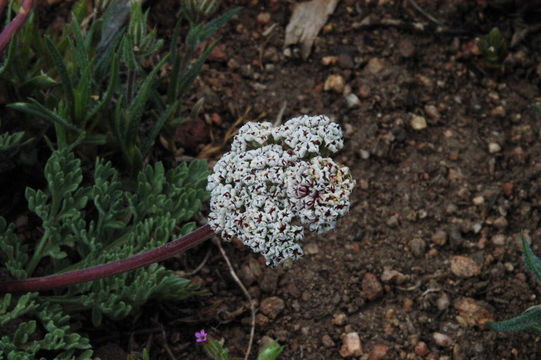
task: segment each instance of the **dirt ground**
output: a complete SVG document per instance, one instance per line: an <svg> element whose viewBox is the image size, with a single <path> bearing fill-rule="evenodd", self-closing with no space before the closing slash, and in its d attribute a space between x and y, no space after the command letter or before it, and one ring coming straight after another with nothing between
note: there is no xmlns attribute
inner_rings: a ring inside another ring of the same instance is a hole
<svg viewBox="0 0 541 360"><path fill-rule="evenodd" d="M267 0L235 1L226 1L221 10L240 4L245 9L220 31L224 41L212 55L194 89L191 101L205 95L206 101L200 124L186 125L179 130L178 145L185 147L187 156L201 154L204 144L219 145L224 135L238 119L275 121L280 115L284 121L300 114L327 114L341 124L345 132L345 148L335 159L349 166L356 181L350 214L343 219L337 229L324 235L307 237L303 246L307 255L288 267L266 268L262 259L237 244L223 244L234 268L257 304L253 359L260 344L275 338L286 348L280 359L341 359L342 335L358 332L363 351L352 359L540 359L541 339L532 333L503 334L486 329L485 321L507 319L540 302L537 298L541 289L523 265L518 235L523 232L531 238L534 251L541 255L541 125L532 107L539 96L541 68L541 34L535 31L541 22L540 1L515 2L506 8L487 8L484 1L460 0L416 1L426 14L414 8L410 1L341 1L316 40L311 56L304 60L296 46L284 51L283 44L294 1ZM180 304L152 304L124 330L110 323L110 336L90 335L104 357L148 346L155 359L202 359L206 357L194 341L194 332L204 328L216 339L223 339L234 360L243 358L249 339L251 318L247 299L232 277L216 246L210 242L170 263L204 286L211 295ZM486 66L474 40L496 26L500 28L509 46L503 65L493 68ZM178 1L152 1L151 19L165 36L170 32ZM523 35L512 47L511 38ZM193 272L204 261L203 267Z"/></svg>

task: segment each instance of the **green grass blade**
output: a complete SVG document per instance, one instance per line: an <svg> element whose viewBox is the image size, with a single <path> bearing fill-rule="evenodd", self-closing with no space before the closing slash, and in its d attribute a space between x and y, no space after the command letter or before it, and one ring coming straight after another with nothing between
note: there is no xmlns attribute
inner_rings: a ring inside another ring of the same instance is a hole
<svg viewBox="0 0 541 360"><path fill-rule="evenodd" d="M521 233L522 246L523 244L524 261L527 268L529 270L534 274L538 282L541 282L541 259L534 254L525 236Z"/></svg>
<svg viewBox="0 0 541 360"><path fill-rule="evenodd" d="M51 123L60 125L76 132L79 134L82 130L77 127L58 114L50 110L38 102L34 99L29 99L30 103L25 103L21 102L8 104L8 107L42 119L51 122Z"/></svg>
<svg viewBox="0 0 541 360"><path fill-rule="evenodd" d="M89 52L86 46L86 43L81 32L81 28L76 16L72 13L72 18L71 29L73 33L74 37L74 49L76 60L78 64L83 69L88 67L90 61L88 54Z"/></svg>
<svg viewBox="0 0 541 360"><path fill-rule="evenodd" d="M175 102L175 103L168 107L168 109L164 112L162 114L154 124L151 129L149 136L145 140L142 145L141 150L143 158L146 157L151 147L154 143L161 130L165 124L175 112L179 102Z"/></svg>
<svg viewBox="0 0 541 360"><path fill-rule="evenodd" d="M49 54L52 59L61 79L63 91L68 103L70 108L73 110L74 100L74 93L72 81L70 76L68 72L64 61L61 55L58 50L49 38L46 38L46 45L48 49Z"/></svg>
<svg viewBox="0 0 541 360"><path fill-rule="evenodd" d="M514 332L531 329L537 328L541 326L541 307L534 307L511 319L503 321L497 322L487 322L487 324L492 330L504 332Z"/></svg>
<svg viewBox="0 0 541 360"><path fill-rule="evenodd" d="M101 101L96 104L89 113L87 119L93 119L99 111L108 106L114 94L118 87L119 81L119 75L120 61L119 57L114 57L112 63L109 80L108 86L104 95Z"/></svg>
<svg viewBox="0 0 541 360"><path fill-rule="evenodd" d="M205 50L200 56L197 60L190 68L181 78L180 85L179 83L178 90L177 99L182 97L197 77L198 76L202 66L212 51L218 44L220 40L216 40L209 46Z"/></svg>
<svg viewBox="0 0 541 360"><path fill-rule="evenodd" d="M167 60L168 56L164 56L158 64L154 68L145 79L136 95L126 112L126 120L127 130L126 136L132 139L137 138L137 133L139 128L140 120L144 112L144 109L152 90L155 77L158 72Z"/></svg>

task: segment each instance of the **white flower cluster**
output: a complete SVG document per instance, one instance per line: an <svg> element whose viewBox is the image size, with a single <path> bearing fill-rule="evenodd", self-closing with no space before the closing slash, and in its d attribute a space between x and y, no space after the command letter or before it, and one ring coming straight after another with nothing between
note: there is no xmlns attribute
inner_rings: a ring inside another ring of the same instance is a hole
<svg viewBox="0 0 541 360"><path fill-rule="evenodd" d="M227 240L236 237L253 250L264 255L268 264L276 265L289 258L297 258L304 253L298 243L304 236L304 227L321 233L334 228L338 217L345 215L350 207L349 197L355 183L347 168L324 156L339 151L343 146L342 132L338 124L331 122L329 118L321 115L296 117L277 127L267 122L245 124L235 137L230 152L225 154L215 165L213 174L209 176L207 190L211 192L209 223L213 230Z"/></svg>

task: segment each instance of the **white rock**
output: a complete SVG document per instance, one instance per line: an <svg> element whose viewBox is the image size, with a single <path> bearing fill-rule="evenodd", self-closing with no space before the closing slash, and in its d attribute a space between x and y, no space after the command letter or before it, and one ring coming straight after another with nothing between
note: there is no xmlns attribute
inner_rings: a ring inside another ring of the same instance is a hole
<svg viewBox="0 0 541 360"><path fill-rule="evenodd" d="M473 201L472 199L474 205L479 206L483 204L484 204L484 197L482 196L477 196L473 198Z"/></svg>
<svg viewBox="0 0 541 360"><path fill-rule="evenodd" d="M422 130L426 128L427 128L427 122L425 118L424 117L413 114L412 114L410 122L411 127L415 130Z"/></svg>
<svg viewBox="0 0 541 360"><path fill-rule="evenodd" d="M346 104L347 102L348 107L352 108L353 107L359 106L361 102L357 95L350 93L349 95L345 96Z"/></svg>
<svg viewBox="0 0 541 360"><path fill-rule="evenodd" d="M501 151L501 146L497 143L489 143L488 146L488 151L493 154L493 153L497 153Z"/></svg>
<svg viewBox="0 0 541 360"><path fill-rule="evenodd" d="M442 333L436 332L433 333L433 338L437 345L444 347L449 347L452 343L452 339L447 335Z"/></svg>
<svg viewBox="0 0 541 360"><path fill-rule="evenodd" d="M352 332L346 334L342 336L342 346L340 350L340 355L345 358L346 357L359 356L362 352L362 348L358 332Z"/></svg>

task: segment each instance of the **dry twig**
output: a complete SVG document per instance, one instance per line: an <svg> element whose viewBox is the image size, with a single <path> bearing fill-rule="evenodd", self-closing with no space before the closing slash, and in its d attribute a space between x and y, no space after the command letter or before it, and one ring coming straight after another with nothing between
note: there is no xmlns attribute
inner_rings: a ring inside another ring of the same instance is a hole
<svg viewBox="0 0 541 360"><path fill-rule="evenodd" d="M229 269L231 275L235 281L239 286L248 300L249 302L251 313L251 325L250 336L247 348L245 355L244 360L248 360L251 350L254 336L255 332L255 306L253 301L248 291L237 275L233 268L229 258L228 258L219 238L214 238L213 241L219 249Z"/></svg>
<svg viewBox="0 0 541 360"><path fill-rule="evenodd" d="M418 5L415 0L409 0L409 3L420 13L429 20L436 24L440 26L445 27L445 24L427 12Z"/></svg>

